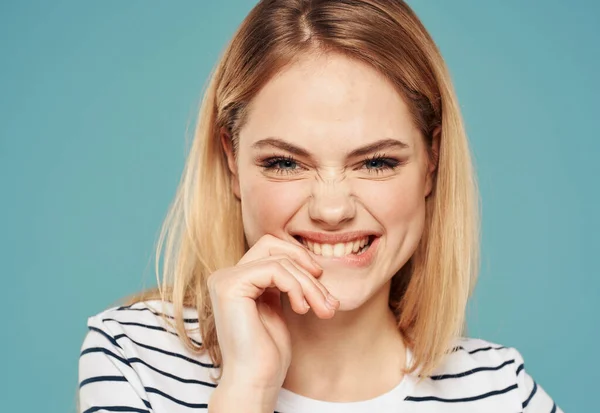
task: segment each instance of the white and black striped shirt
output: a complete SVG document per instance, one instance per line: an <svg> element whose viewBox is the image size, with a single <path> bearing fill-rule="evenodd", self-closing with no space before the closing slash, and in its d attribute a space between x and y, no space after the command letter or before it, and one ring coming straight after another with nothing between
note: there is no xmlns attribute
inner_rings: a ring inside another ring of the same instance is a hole
<svg viewBox="0 0 600 413"><path fill-rule="evenodd" d="M217 384L210 377L215 368L207 354L197 356L188 351L159 313L172 317L172 305L156 301L151 301L130 306L110 309L90 318L88 322L89 331L83 343L79 364L79 396L80 412L143 412L166 413L189 412L207 409L210 396ZM336 403L313 400L281 388L276 411L283 413L311 413L402 412L419 413L474 412L497 413L549 413L562 412L538 384L526 373L521 355L513 348L500 346L478 339L462 339L457 341L455 351L448 355L434 376L417 384L416 378L410 375L405 376L401 383L389 392L368 401L344 403ZM193 329L199 326L195 309L189 308L184 313L186 327ZM197 330L189 335L199 343L199 334Z"/></svg>

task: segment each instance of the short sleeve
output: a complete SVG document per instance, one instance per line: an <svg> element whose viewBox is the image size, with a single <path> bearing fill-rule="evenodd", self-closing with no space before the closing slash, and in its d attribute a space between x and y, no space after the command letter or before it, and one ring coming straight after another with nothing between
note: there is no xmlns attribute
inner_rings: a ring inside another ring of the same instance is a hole
<svg viewBox="0 0 600 413"><path fill-rule="evenodd" d="M515 373L517 377L517 383L522 403L523 413L564 413L537 382L527 373L522 355L517 350L513 348L515 364Z"/></svg>
<svg viewBox="0 0 600 413"><path fill-rule="evenodd" d="M88 321L88 332L83 342L79 360L79 378L78 413L135 412L150 412L152 409L140 380L124 353L116 338L98 317L91 317Z"/></svg>

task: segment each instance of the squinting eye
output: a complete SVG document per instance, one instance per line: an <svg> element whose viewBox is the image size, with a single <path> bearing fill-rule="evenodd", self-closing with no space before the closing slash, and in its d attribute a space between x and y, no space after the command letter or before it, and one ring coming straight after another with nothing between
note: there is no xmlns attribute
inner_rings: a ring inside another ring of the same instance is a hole
<svg viewBox="0 0 600 413"><path fill-rule="evenodd" d="M400 162L396 159L383 157L379 156L378 158L377 156L366 160L365 165L368 171L373 171L376 173L382 172L384 170L392 170L399 166Z"/></svg>
<svg viewBox="0 0 600 413"><path fill-rule="evenodd" d="M295 162L288 160L280 160L275 163L280 169L288 169L294 166L295 166Z"/></svg>
<svg viewBox="0 0 600 413"><path fill-rule="evenodd" d="M260 163L264 170L278 174L295 174L300 172L305 169L291 156L274 156L269 158L264 159ZM369 173L382 173L387 170L393 170L401 164L400 160L379 155L376 155L363 161L363 167L365 167Z"/></svg>
<svg viewBox="0 0 600 413"><path fill-rule="evenodd" d="M298 169L297 166L298 166L294 158L290 157L273 157L265 159L262 163L262 167L266 170L271 170L277 173L294 173Z"/></svg>
<svg viewBox="0 0 600 413"><path fill-rule="evenodd" d="M379 169L378 166L381 167L383 166L384 167L386 166L385 162L381 159L375 159L367 161L367 165L374 168Z"/></svg>

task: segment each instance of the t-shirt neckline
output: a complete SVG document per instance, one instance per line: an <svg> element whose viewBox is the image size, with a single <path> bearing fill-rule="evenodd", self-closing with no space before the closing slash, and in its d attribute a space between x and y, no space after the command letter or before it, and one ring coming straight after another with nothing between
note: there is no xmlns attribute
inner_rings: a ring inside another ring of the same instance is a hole
<svg viewBox="0 0 600 413"><path fill-rule="evenodd" d="M298 413L302 412L321 413L351 413L369 411L385 411L395 407L397 408L410 392L410 389L413 385L411 375L405 375L399 383L394 388L383 394L367 400L352 402L330 402L309 398L292 392L282 387L279 392L276 411L283 413ZM412 362L412 353L407 345L406 350L406 365L410 366Z"/></svg>

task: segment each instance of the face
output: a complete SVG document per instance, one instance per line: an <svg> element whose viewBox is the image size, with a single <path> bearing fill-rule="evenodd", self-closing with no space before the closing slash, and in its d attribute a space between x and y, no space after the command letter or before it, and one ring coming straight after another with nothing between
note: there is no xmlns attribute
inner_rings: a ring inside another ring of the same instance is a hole
<svg viewBox="0 0 600 413"><path fill-rule="evenodd" d="M425 217L425 198L431 191L434 166L430 164L423 138L411 119L407 106L394 87L372 68L360 62L335 54L307 57L290 66L268 82L251 103L247 120L239 132L239 148L237 164L228 152L236 195L240 197L246 238L250 246L266 233L305 247L325 269L320 280L341 303L340 311L356 309L387 287L392 277L408 260L415 251L423 232Z"/></svg>

